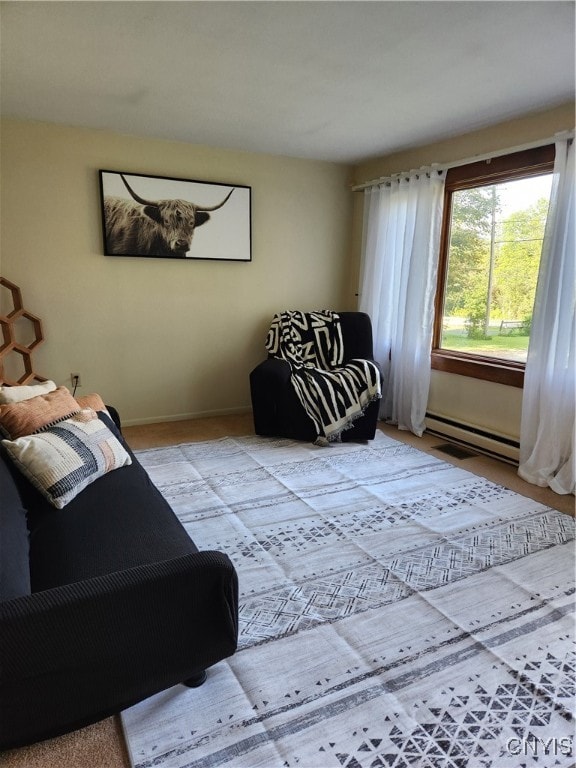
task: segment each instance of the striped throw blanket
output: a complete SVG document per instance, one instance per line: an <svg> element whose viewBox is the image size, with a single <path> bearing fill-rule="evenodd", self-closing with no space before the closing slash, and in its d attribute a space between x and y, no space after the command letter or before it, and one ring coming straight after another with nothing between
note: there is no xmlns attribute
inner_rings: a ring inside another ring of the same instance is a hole
<svg viewBox="0 0 576 768"><path fill-rule="evenodd" d="M321 311L306 313L299 311L287 311L275 315L267 337L266 348L270 355L286 360L291 366L291 383L306 412L315 425L318 437L315 443L320 444L339 440L343 431L353 426L353 422L362 415L371 402L381 397L379 369L371 360L353 359L343 365L344 353L340 320L337 312Z"/></svg>

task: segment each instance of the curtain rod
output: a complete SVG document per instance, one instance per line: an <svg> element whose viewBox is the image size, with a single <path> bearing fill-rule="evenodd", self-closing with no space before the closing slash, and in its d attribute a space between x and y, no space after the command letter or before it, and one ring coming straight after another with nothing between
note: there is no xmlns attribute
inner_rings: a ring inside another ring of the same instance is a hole
<svg viewBox="0 0 576 768"><path fill-rule="evenodd" d="M558 140L567 139L573 139L575 135L575 130L567 130L557 133L551 137L527 143L514 147L477 155L450 163L433 163L427 166L423 166L419 169L414 169L409 172L405 171L400 171L351 186L351 192L360 191L390 181L395 177L401 176L419 171L423 172L432 170L441 172L446 170L475 162L480 162L484 160L488 160L516 152L524 151L553 143Z"/></svg>

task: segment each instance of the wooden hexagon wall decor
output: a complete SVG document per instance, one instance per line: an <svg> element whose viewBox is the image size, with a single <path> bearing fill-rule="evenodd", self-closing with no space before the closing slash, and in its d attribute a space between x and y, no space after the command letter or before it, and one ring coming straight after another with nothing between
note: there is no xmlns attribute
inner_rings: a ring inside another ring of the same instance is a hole
<svg viewBox="0 0 576 768"><path fill-rule="evenodd" d="M6 278L0 277L0 327L1 331L0 346L0 384L12 386L26 384L32 381L46 381L45 377L35 373L32 362L32 351L38 347L44 340L41 320L24 308L20 288Z"/></svg>

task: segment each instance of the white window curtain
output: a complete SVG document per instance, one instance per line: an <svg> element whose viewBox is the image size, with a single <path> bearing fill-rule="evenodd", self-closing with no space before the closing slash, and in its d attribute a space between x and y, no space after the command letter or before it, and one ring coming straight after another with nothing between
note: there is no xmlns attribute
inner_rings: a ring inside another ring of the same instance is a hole
<svg viewBox="0 0 576 768"><path fill-rule="evenodd" d="M527 481L540 486L548 486L560 494L574 493L575 483L574 458L575 398L575 311L576 298L575 277L575 211L574 188L575 162L573 142L562 140L556 142L556 155L550 203L543 244L525 375L521 422L519 475Z"/></svg>
<svg viewBox="0 0 576 768"><path fill-rule="evenodd" d="M421 437L425 428L425 417L430 380L431 348L434 314L434 305L443 203L444 175L441 170L422 170L391 178L386 183L365 189L364 224L359 309L369 314L372 320L375 358L383 370L383 395L379 417Z"/></svg>

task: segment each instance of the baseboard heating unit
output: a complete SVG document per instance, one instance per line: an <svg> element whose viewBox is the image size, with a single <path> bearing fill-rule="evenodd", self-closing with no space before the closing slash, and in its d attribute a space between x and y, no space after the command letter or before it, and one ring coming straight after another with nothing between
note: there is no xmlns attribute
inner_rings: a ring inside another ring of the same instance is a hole
<svg viewBox="0 0 576 768"><path fill-rule="evenodd" d="M438 436L463 446L517 466L519 459L519 442L507 436L485 430L466 423L453 420L431 413L426 413L426 433Z"/></svg>

